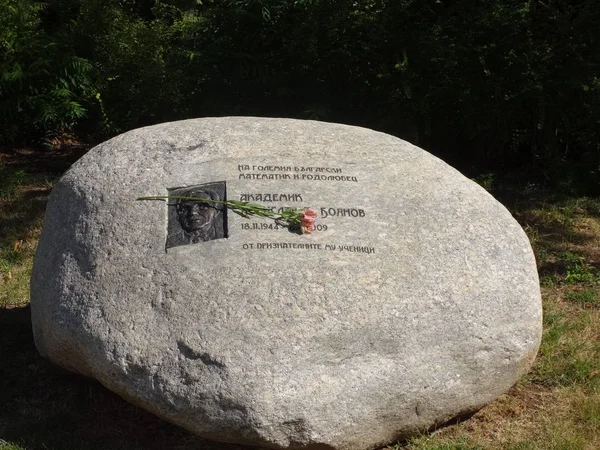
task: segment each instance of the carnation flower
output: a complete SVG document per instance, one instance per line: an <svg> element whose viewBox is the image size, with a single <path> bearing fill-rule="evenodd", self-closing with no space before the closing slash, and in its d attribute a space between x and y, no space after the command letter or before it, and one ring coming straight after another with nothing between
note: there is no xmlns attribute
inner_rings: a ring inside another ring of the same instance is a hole
<svg viewBox="0 0 600 450"><path fill-rule="evenodd" d="M315 210L311 208L307 208L307 209L299 213L301 219L300 230L301 234L310 234L315 228L315 223L317 216L317 214Z"/></svg>

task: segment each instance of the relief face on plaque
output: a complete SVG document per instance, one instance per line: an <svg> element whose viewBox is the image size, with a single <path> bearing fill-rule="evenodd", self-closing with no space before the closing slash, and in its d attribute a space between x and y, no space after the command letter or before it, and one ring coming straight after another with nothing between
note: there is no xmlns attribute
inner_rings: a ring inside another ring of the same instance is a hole
<svg viewBox="0 0 600 450"><path fill-rule="evenodd" d="M166 248L199 243L227 237L227 208L223 205L201 200L172 199L169 203L168 210L168 231ZM181 188L169 189L168 196L196 197L209 200L226 201L226 186L224 181Z"/></svg>

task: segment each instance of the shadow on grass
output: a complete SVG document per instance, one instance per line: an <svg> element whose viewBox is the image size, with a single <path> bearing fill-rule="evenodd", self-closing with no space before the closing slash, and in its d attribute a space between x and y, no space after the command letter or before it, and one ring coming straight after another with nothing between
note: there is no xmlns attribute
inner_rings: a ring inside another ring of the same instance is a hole
<svg viewBox="0 0 600 450"><path fill-rule="evenodd" d="M48 198L53 184L71 164L84 154L84 149L63 147L54 149L0 149L0 307L28 303L28 278Z"/></svg>
<svg viewBox="0 0 600 450"><path fill-rule="evenodd" d="M0 230L2 233L2 241L6 241L10 242L17 237L27 235L31 228L36 228L40 226L44 215L47 200L52 187L37 187L32 189L20 191L13 197L0 203Z"/></svg>
<svg viewBox="0 0 600 450"><path fill-rule="evenodd" d="M0 149L0 162L15 172L23 170L31 174L42 175L50 177L56 177L62 175L68 168L88 151L89 147L82 145L62 145L51 148L6 148Z"/></svg>
<svg viewBox="0 0 600 450"><path fill-rule="evenodd" d="M41 226L47 200L54 182L69 168L71 164L84 154L84 150L38 150L18 149L0 151L0 250L5 258L17 257L10 253L15 244L29 238L37 239L37 232Z"/></svg>
<svg viewBox="0 0 600 450"><path fill-rule="evenodd" d="M585 222L595 221L600 224L600 198L588 197L578 198L560 194L536 185L520 185L516 183L498 184L491 189L491 193L508 208L527 233L534 249L538 263L538 270L541 277L554 277L563 278L571 271L587 271L591 274L600 273L600 249L597 243L597 231L587 228Z"/></svg>
<svg viewBox="0 0 600 450"><path fill-rule="evenodd" d="M93 380L63 371L42 359L35 348L31 327L29 306L0 310L0 438L28 450L75 450L79 449L118 450L155 450L172 449L243 450L249 447L209 442L164 421L128 403Z"/></svg>

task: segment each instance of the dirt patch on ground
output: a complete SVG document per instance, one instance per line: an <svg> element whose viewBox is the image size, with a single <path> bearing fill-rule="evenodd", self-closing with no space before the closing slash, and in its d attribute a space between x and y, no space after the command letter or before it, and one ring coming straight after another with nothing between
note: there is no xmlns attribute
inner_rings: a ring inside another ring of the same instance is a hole
<svg viewBox="0 0 600 450"><path fill-rule="evenodd" d="M0 148L0 165L4 165L16 170L21 169L33 174L44 173L51 174L56 176L60 175L89 150L91 146L75 141L70 141L51 147L34 147Z"/></svg>

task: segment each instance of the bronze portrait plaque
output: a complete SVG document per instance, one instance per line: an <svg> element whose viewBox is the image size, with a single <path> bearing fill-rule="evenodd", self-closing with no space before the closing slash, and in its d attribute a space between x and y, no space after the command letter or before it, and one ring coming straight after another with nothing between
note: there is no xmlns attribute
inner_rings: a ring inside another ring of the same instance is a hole
<svg viewBox="0 0 600 450"><path fill-rule="evenodd" d="M171 199L168 204L168 227L166 248L199 243L227 237L227 208L223 205L210 202L209 200L226 201L226 183L223 181L185 187L169 189L167 195L172 196L194 197L206 199L208 201L198 200Z"/></svg>

